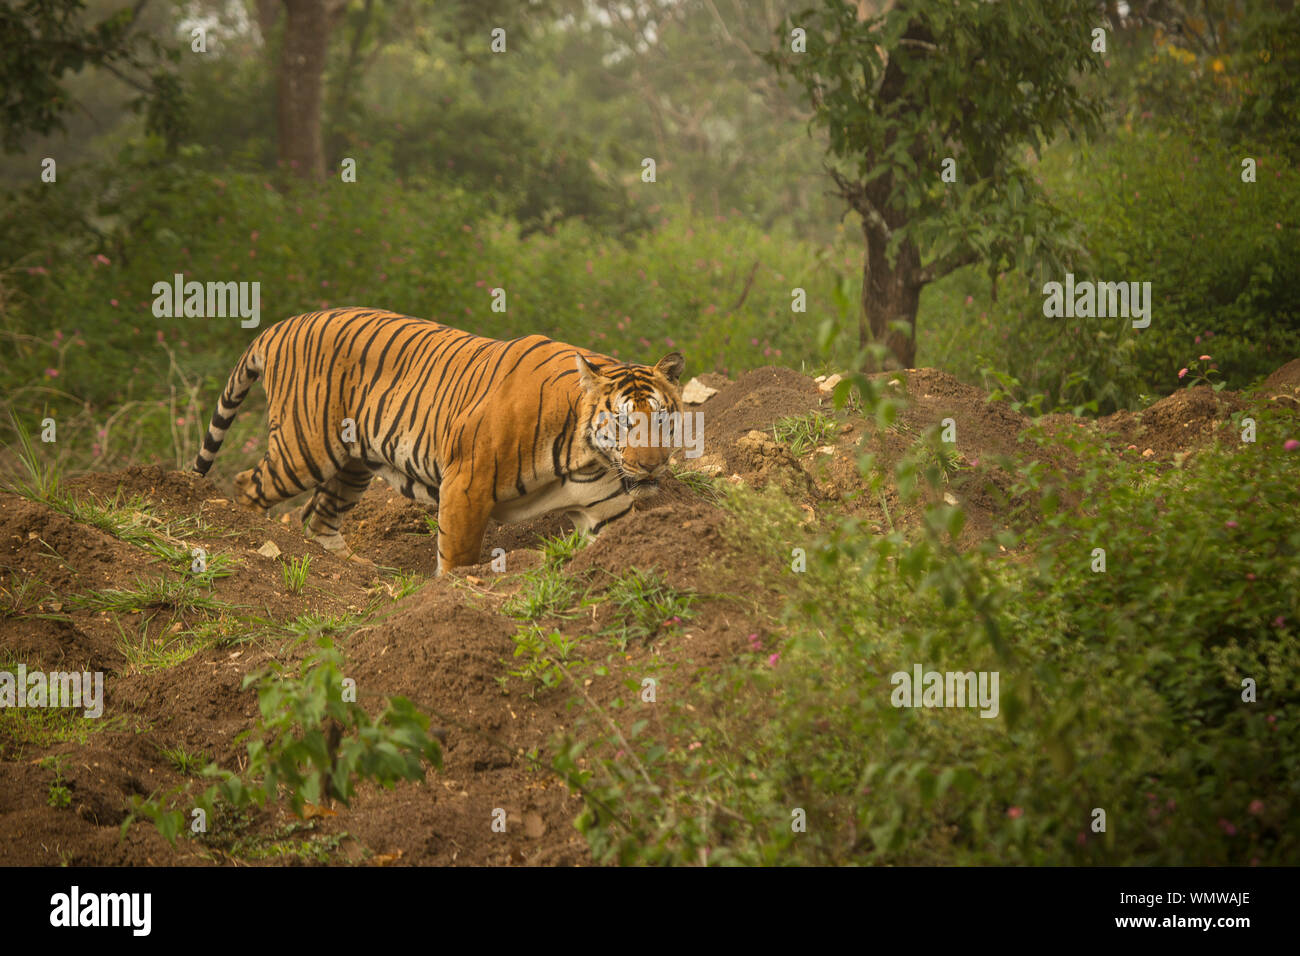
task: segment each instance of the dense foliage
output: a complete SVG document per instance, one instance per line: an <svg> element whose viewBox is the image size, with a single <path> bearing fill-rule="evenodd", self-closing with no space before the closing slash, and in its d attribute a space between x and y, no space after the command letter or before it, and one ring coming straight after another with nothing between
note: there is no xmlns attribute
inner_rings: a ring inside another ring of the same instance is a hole
<svg viewBox="0 0 1300 956"><path fill-rule="evenodd" d="M932 433L896 469L897 484L926 505L924 534L867 535L855 518L811 542L798 508L778 494L734 493L727 498L739 536L766 556L764 581L790 596L778 654L752 634L748 655L713 681L711 705L674 709L666 748L658 735L580 770L576 745L556 759L595 795L580 825L602 858L627 862L969 864L1277 865L1295 861L1300 748L1291 713L1300 697L1300 573L1291 557L1299 543L1291 420L1260 410L1258 441L1243 444L1232 429L1223 445L1170 470L1090 439L1067 441L1080 466L1069 474L1036 464L1019 470L1029 512L972 553L954 549L963 512L943 501ZM894 705L888 674L925 670L998 673L1000 719L985 719L978 709L954 712ZM791 569L790 548L796 542L810 547L807 572ZM1086 503L1078 510L1058 506L1066 494ZM888 420L887 399L874 406Z"/></svg>

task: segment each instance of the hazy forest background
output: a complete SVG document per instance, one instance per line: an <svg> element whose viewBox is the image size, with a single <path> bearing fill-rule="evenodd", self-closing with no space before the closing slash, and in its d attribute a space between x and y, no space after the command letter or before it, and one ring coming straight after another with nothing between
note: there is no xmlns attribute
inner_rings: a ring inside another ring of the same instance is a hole
<svg viewBox="0 0 1300 956"><path fill-rule="evenodd" d="M914 341L892 349L903 364L940 367L976 385L999 381L1021 400L1106 413L1168 392L1202 338L1213 337L1216 369L1235 388L1257 379L1300 351L1297 208L1297 16L1292 4L1237 1L1031 4L992 54L1018 66L926 78L931 96L900 97L890 106L901 126L948 125L947 109L987 120L939 130L937 143L871 161L893 194L873 205L907 226L907 249L869 243L878 274L905 266L909 252L954 269L918 286L919 302L865 303L881 329L857 330L863 311L864 217L854 196L864 141L894 134L867 128L836 157L802 80L764 56L789 52L789 18L807 4L729 0L468 2L78 2L11 3L0 16L0 66L6 87L0 255L0 334L6 341L3 401L24 414L49 409L92 441L62 443L80 465L109 466L151 455L182 461L196 445L207 407L189 407L196 387L208 401L248 338L232 321L154 318L152 285L179 272L199 281L260 280L263 323L319 307L364 304L435 318L499 338L539 331L633 360L652 361L669 346L684 350L691 371L737 372L764 364L841 368L890 321L916 319ZM1121 319L1060 320L1043 317L1041 283L1070 270L1080 279L1151 281L1160 320L1140 332ZM1066 79L1034 60L1069 48L1068 89L1087 104L1016 103L1018 88ZM814 7L804 18L833 32L838 9L861 21L876 5ZM939 163L949 154L958 162L957 201L940 198ZM1093 22L1107 26L1105 54L1088 49ZM490 312L490 288L509 290L508 313ZM793 288L806 289L808 312L791 315ZM1257 163L1257 184L1240 182L1243 157ZM883 102L858 94L858 108L878 116ZM493 28L504 28L506 53L491 52ZM43 159L56 160L57 182L42 182ZM656 183L642 181L643 158L656 160ZM356 182L342 182L341 163L356 160ZM940 103L949 88L968 101Z"/></svg>

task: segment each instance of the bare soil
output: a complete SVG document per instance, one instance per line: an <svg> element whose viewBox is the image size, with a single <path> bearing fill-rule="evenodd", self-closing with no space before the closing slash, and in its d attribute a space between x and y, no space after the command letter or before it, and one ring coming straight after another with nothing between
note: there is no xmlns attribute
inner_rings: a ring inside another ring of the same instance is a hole
<svg viewBox="0 0 1300 956"><path fill-rule="evenodd" d="M348 865L586 865L592 860L573 822L582 802L546 767L558 736L579 726L573 692L510 678L517 623L501 607L541 562L540 542L570 529L560 516L489 528L480 564L437 580L429 511L376 481L342 529L354 550L380 567L370 568L327 554L285 521L236 508L218 459L215 481L150 465L81 476L66 483L75 497L122 504L138 497L140 512L168 534L184 526L184 542L238 562L204 594L229 608L219 612L158 607L109 612L80 607L74 596L183 574L142 548L35 501L0 491L0 670L103 671L106 712L97 721L34 722L29 712L0 711L0 865L253 865L317 863ZM1009 463L1033 458L1069 470L1069 451L1024 440L1029 419L943 372L925 368L883 374L878 383L908 401L895 427L882 429L850 409L837 412L816 381L774 366L705 382L720 390L704 404L705 456L681 464L722 484L774 485L814 519L831 512L857 514L878 532L916 519L890 482L873 495L858 470L859 455L870 451L886 471L927 429L953 418L958 465L943 491L968 510L963 547L985 540L1012 502ZM190 780L164 752L179 749L237 769L245 751L238 737L258 720L257 694L243 680L274 663L293 666L312 649L273 628L304 617L353 620L336 638L363 703L376 710L388 696L405 695L447 732L443 770L388 790L364 784L350 806L335 804L303 822L281 805L215 824L233 837L214 845L184 838L172 847L145 821L121 830L130 797L162 792ZM705 489L670 478L656 495L571 558L565 573L599 590L630 569L655 569L672 587L696 591L694 616L619 650L592 645L611 670L581 688L593 704L608 705L653 664L684 698L699 680L749 652L753 634L767 650L780 647L780 597L754 589L751 570L756 559L728 543L728 515ZM1180 391L1138 413L1121 412L1095 422L1051 415L1039 422L1048 435L1086 427L1108 436L1113 452L1170 462L1223 435L1246 397L1201 388ZM174 660L140 655L180 647L187 630L208 620L264 620L266 632L208 645ZM772 436L775 421L816 411L835 419L825 444L797 455ZM1300 408L1300 359L1281 367L1260 389L1260 397L1284 408ZM600 632L618 613L606 601L581 610L588 618L544 620L568 634ZM294 594L280 573L284 559L311 557L306 585ZM428 579L402 598L398 573ZM498 547L505 552L506 573L494 571L490 558ZM506 812L505 834L490 827L496 809ZM59 785L70 793L66 806L52 805Z"/></svg>

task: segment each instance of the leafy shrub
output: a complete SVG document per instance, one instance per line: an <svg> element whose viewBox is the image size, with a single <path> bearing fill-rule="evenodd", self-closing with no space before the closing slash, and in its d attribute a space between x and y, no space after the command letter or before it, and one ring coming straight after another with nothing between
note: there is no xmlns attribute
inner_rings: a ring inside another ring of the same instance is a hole
<svg viewBox="0 0 1300 956"><path fill-rule="evenodd" d="M1243 388L1300 353L1300 285L1295 282L1294 262L1300 257L1300 233L1287 225L1300 205L1300 184L1293 169L1278 156L1256 155L1258 182L1241 182L1243 153L1221 146L1199 146L1174 135L1120 132L1110 143L1049 154L1041 169L1056 197L1076 210L1089 257L1074 267L1075 281L1150 281L1153 303L1150 327L1136 330L1126 318L1086 319L1045 318L1042 283L1064 277L1003 276L993 303L989 285L969 276L957 277L928 292L919 329L922 359L974 381L985 366L1013 375L1024 384L1020 398L1042 392L1046 410L1093 404L1102 413L1139 405L1142 394L1164 395L1177 386L1177 373L1191 355L1210 353L1228 387Z"/></svg>
<svg viewBox="0 0 1300 956"><path fill-rule="evenodd" d="M1289 725L1300 696L1300 658L1295 635L1300 606L1300 572L1292 557L1300 542L1292 517L1300 504L1286 420L1260 409L1258 443L1237 442L1237 434L1174 467L1123 456L1093 438L1068 439L1079 466L1066 474L1035 464L1019 471L1042 513L1020 533L1002 532L974 551L955 550L962 512L942 502L940 478L923 465L923 448L896 468L901 492L909 473L925 480L914 491L930 502L918 527L872 536L854 519L843 519L812 542L796 507L778 495L733 492L726 504L738 513L727 532L769 555L759 574L789 595L777 654L755 634L755 658L716 676L705 706L669 710L666 740L562 748L554 762L588 791L580 825L598 858L623 862L967 864L1281 864L1295 861L1300 842L1287 822L1296 813L1300 738ZM1000 673L1000 716L989 720L970 710L894 707L889 676L918 664L927 670ZM807 573L790 572L789 548L796 543L810 548ZM1106 550L1106 572L1093 571L1097 546ZM852 381L877 409L869 380ZM1245 700L1246 678L1256 682L1257 702ZM806 830L791 825L803 813Z"/></svg>
<svg viewBox="0 0 1300 956"><path fill-rule="evenodd" d="M441 751L436 739L428 733L429 720L404 697L392 697L375 719L360 704L343 699L342 656L328 637L317 639L318 650L303 661L296 677L281 677L271 672L247 675L244 688L257 683L260 717L256 726L238 737L247 742L248 767L240 774L210 764L202 774L218 780L193 802L212 820L218 801L235 810L279 801L283 789L295 814L302 816L305 805L336 799L348 805L358 780L371 780L387 788L402 780L424 780L424 763L441 768ZM188 817L185 811L168 805L189 792L186 787L171 793L172 800L135 798L132 811L123 824L123 832L139 815L150 819L164 837L173 842L184 830Z"/></svg>

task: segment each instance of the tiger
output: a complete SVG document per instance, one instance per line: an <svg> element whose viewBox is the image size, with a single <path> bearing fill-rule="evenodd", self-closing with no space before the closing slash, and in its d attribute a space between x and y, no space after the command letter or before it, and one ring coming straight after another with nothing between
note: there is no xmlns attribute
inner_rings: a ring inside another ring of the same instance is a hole
<svg viewBox="0 0 1300 956"><path fill-rule="evenodd" d="M263 512L310 489L314 493L298 514L309 537L337 556L372 564L352 551L340 533L342 517L354 508L377 474L408 498L437 508L437 574L478 563L488 521L518 522L562 510L588 539L630 511L634 501L656 494L674 448L670 424L665 442L630 441L625 423L634 412L673 424L680 420L683 354L671 351L653 366L633 364L536 334L503 341L388 310L343 308L297 315L268 327L251 342L228 377L192 469L206 476L251 385L261 378L267 399L269 436L262 460L234 477L237 504Z"/></svg>

